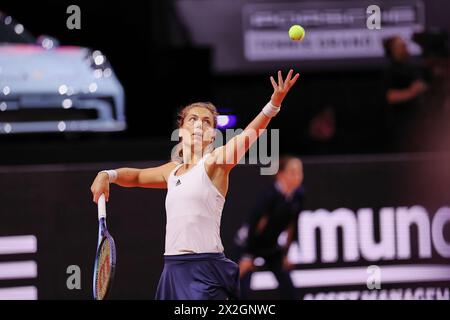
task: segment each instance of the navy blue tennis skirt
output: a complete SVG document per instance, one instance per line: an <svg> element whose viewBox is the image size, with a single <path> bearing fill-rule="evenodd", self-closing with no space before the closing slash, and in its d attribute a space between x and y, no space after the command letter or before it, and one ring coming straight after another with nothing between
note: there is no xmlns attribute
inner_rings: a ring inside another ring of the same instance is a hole
<svg viewBox="0 0 450 320"><path fill-rule="evenodd" d="M188 254L164 256L164 268L159 281L155 299L158 300L217 300L238 299L239 295L239 268L237 264L225 257L224 253L203 253L199 254Z"/></svg>

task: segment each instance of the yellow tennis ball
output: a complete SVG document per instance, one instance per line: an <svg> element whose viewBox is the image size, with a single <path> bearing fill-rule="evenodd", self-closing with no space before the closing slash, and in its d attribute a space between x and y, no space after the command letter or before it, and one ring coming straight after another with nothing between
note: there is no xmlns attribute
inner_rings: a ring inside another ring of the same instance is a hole
<svg viewBox="0 0 450 320"><path fill-rule="evenodd" d="M290 27L289 32L289 36L292 40L299 41L303 39L305 35L305 31L303 27L299 25L294 25Z"/></svg>

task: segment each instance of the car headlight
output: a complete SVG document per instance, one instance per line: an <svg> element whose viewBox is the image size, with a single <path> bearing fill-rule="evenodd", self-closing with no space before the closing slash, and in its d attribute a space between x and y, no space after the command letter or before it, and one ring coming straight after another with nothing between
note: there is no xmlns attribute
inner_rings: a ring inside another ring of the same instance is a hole
<svg viewBox="0 0 450 320"><path fill-rule="evenodd" d="M110 77L112 74L112 69L109 62L106 57L101 51L97 50L93 51L89 50L87 54L86 59L87 59L91 69L94 71L94 78Z"/></svg>

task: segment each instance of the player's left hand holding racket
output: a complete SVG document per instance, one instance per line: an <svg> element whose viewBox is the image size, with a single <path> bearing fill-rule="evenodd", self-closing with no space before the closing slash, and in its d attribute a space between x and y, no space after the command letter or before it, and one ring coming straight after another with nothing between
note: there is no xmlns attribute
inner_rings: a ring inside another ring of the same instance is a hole
<svg viewBox="0 0 450 320"><path fill-rule="evenodd" d="M107 299L112 287L116 263L116 250L114 240L108 231L106 224L106 204L105 195L101 194L98 200L98 218L99 226L97 250L95 261L93 280L93 294L95 300L102 300Z"/></svg>

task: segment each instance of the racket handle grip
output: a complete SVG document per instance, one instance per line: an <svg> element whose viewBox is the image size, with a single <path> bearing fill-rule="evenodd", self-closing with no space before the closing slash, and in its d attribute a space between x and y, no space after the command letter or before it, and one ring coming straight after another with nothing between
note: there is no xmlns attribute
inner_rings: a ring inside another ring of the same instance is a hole
<svg viewBox="0 0 450 320"><path fill-rule="evenodd" d="M106 204L105 195L103 194L101 194L98 201L98 218L99 220L102 218L106 218Z"/></svg>

